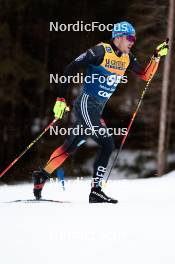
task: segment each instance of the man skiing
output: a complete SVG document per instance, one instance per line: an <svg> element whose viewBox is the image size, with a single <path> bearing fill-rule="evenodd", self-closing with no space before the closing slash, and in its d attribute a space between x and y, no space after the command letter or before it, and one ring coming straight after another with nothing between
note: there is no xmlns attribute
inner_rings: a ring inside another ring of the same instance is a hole
<svg viewBox="0 0 175 264"><path fill-rule="evenodd" d="M82 66L86 71L86 76L92 76L94 73L98 76L103 76L106 78L106 82L101 83L100 80L96 79L92 82L84 82L82 91L75 101L73 109L76 119L74 126L81 125L84 129L89 128L95 133L92 133L91 137L100 147L97 157L94 164L94 170L89 198L89 203L117 203L117 200L109 197L102 191L102 181L111 154L114 148L113 138L107 134L101 135L98 130L94 131L94 127L102 128L106 128L105 122L101 118L102 113L106 103L116 89L118 83L117 79L122 77L127 69L133 72L142 79L147 81L156 73L161 55L162 56L167 55L168 47L165 42L158 46L146 68L140 66L134 56L130 51L136 40L136 34L135 30L131 24L125 21L116 24L112 31L112 40L108 43L101 43L89 49L69 64L65 69L64 74L66 77L74 75ZM35 198L40 199L43 186L53 171L57 169L67 158L83 144L86 142L87 136L85 135L73 135L73 133L67 137L63 145L59 147L53 152L45 166L37 171L33 172L34 189L33 190ZM62 90L59 98L57 98L53 111L56 118L62 119L64 113L68 107L66 101L67 84L62 85Z"/></svg>

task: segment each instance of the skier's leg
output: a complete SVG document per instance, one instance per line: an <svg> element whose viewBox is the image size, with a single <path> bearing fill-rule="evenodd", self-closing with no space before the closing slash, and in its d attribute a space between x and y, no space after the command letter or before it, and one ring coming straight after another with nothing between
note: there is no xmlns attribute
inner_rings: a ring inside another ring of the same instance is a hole
<svg viewBox="0 0 175 264"><path fill-rule="evenodd" d="M49 174L50 174L56 169L63 164L63 163L70 155L71 154L77 150L79 146L85 142L85 137L83 136L71 136L66 139L63 145L62 145L55 150L50 157L49 161L46 164L44 168L44 172L45 171Z"/></svg>
<svg viewBox="0 0 175 264"><path fill-rule="evenodd" d="M51 155L49 160L43 168L39 168L39 171L34 171L32 175L34 184L34 187L33 192L36 199L40 199L42 190L46 181L49 177L51 173L64 163L63 162L71 155L69 154L71 154L78 149L78 147L84 143L85 143L85 136L83 135L74 135L72 132L67 138L62 146L58 147ZM77 124L74 125L77 126Z"/></svg>
<svg viewBox="0 0 175 264"><path fill-rule="evenodd" d="M89 99L89 96L87 96L83 106L84 114L87 124L92 130L93 135L90 137L98 143L101 148L98 154L98 156L95 162L94 167L94 172L91 187L91 191L89 197L89 202L92 203L100 203L104 202L113 203L117 203L117 200L111 198L106 195L102 190L101 185L103 177L105 173L108 162L113 149L114 149L114 145L112 137L108 135L106 128L107 130L107 128L104 121L102 123L101 116L101 109L97 107L95 109L94 106L93 100ZM101 129L105 130L105 133L100 133Z"/></svg>
<svg viewBox="0 0 175 264"><path fill-rule="evenodd" d="M105 174L109 159L115 147L113 140L114 139L110 136L111 137L105 136L107 137L99 136L97 139L95 136L94 140L98 143L100 148L99 149L97 154L96 159L94 163L94 170L92 182L92 187L96 187L101 186L104 175Z"/></svg>
<svg viewBox="0 0 175 264"><path fill-rule="evenodd" d="M102 190L102 182L110 156L114 148L114 144L113 140L111 136L110 137L106 136L107 137L101 136L99 134L98 139L96 136L94 139L100 146L100 147L96 160L94 164L94 172L91 185L91 191L89 197L89 202L92 203L115 203L119 202L117 200L107 196Z"/></svg>

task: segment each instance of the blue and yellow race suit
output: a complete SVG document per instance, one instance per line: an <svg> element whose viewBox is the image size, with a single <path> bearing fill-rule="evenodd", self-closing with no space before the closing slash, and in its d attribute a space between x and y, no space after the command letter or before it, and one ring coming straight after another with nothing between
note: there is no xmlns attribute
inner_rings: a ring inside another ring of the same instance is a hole
<svg viewBox="0 0 175 264"><path fill-rule="evenodd" d="M101 146L94 164L93 184L98 184L105 172L109 158L114 148L113 137L106 134L101 135L99 132L101 128L107 128L101 117L104 106L116 89L120 80L124 75L127 69L133 72L138 76L145 81L149 79L150 75L154 75L158 66L158 61L153 56L146 68L144 68L140 65L134 55L130 53L128 54L122 54L112 42L108 43L101 43L89 49L74 60L65 69L64 74L66 77L71 76L78 72L80 68L84 68L86 72L86 80L83 85L81 94L79 95L74 104L73 111L76 117L76 121L74 127L80 126L84 128L89 128L93 132L90 137L94 140ZM87 140L87 134L76 135L72 134L68 136L65 142L62 146L55 150L45 168L48 172L52 173L56 168L62 164L64 160L82 144ZM58 97L66 97L68 84L62 84L62 90Z"/></svg>

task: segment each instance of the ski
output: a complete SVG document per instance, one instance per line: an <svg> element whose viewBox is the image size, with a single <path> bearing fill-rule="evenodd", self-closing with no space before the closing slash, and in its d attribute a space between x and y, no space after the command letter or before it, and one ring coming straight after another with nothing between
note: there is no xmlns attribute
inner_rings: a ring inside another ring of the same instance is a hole
<svg viewBox="0 0 175 264"><path fill-rule="evenodd" d="M63 201L48 199L39 199L41 200L31 199L22 200L18 199L20 200L8 201L3 203L21 203L19 202L24 203L40 203L44 202L59 203L71 203L68 201Z"/></svg>

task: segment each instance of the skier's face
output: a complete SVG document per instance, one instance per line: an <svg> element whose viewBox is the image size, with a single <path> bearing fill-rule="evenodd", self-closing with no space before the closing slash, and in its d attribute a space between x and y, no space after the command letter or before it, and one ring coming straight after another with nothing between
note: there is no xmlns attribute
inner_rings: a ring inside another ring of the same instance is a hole
<svg viewBox="0 0 175 264"><path fill-rule="evenodd" d="M130 51L132 47L133 46L136 39L135 36L122 36L120 37L119 38L118 44L117 46L120 50L121 52L126 53L128 54Z"/></svg>

